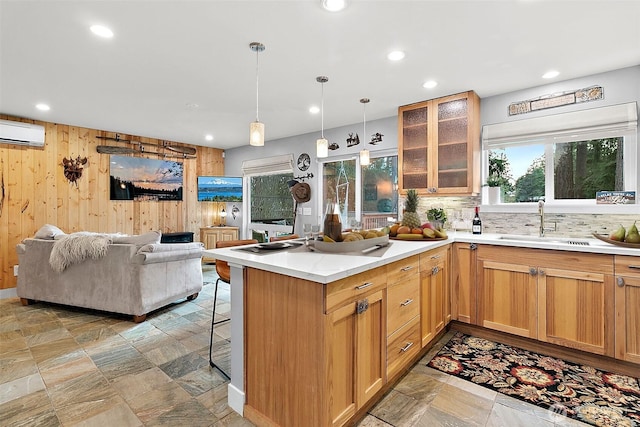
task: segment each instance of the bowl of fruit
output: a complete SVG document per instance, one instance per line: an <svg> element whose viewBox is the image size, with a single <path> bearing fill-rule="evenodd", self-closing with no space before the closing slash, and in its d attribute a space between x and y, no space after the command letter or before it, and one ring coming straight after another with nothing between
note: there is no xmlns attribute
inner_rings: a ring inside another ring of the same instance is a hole
<svg viewBox="0 0 640 427"><path fill-rule="evenodd" d="M634 221L633 225L627 229L621 225L614 231L607 236L594 233L592 235L598 239L617 246L636 248L640 248L640 234Z"/></svg>

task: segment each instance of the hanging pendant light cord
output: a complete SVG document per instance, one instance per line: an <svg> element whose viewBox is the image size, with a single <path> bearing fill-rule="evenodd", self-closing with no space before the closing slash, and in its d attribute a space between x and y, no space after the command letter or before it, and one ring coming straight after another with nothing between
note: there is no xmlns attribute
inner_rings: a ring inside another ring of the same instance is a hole
<svg viewBox="0 0 640 427"><path fill-rule="evenodd" d="M323 109L324 103L324 83L322 83L321 86L322 87L321 94L321 136L324 140L323 127L324 129L324 107Z"/></svg>
<svg viewBox="0 0 640 427"><path fill-rule="evenodd" d="M256 53L256 122L259 122L259 106L258 108L259 102L259 51L257 48Z"/></svg>

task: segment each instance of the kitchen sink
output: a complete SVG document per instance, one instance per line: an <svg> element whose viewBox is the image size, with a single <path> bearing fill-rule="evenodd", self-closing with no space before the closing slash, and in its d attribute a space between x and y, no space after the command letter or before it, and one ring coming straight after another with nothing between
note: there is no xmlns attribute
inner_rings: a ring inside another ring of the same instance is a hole
<svg viewBox="0 0 640 427"><path fill-rule="evenodd" d="M559 244L564 244L576 246L596 246L602 244L599 240L591 238L575 238L567 237L569 238L551 237L543 237L528 235L500 235L497 239L509 241L532 242L550 243Z"/></svg>

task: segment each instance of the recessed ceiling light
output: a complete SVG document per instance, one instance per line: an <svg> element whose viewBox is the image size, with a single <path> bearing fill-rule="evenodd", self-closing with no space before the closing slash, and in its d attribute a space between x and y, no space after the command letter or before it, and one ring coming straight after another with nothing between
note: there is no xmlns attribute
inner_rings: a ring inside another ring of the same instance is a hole
<svg viewBox="0 0 640 427"><path fill-rule="evenodd" d="M546 72L542 77L542 78L547 79L549 79L557 77L559 74L559 72L554 70L553 70Z"/></svg>
<svg viewBox="0 0 640 427"><path fill-rule="evenodd" d="M426 81L423 85L424 88L430 89L435 87L439 84L437 82L433 80L428 80L430 81Z"/></svg>
<svg viewBox="0 0 640 427"><path fill-rule="evenodd" d="M212 141L214 139L213 135L209 134L205 135L205 140L208 141Z"/></svg>
<svg viewBox="0 0 640 427"><path fill-rule="evenodd" d="M322 7L326 10L331 12L335 12L343 10L346 6L346 0L322 0Z"/></svg>
<svg viewBox="0 0 640 427"><path fill-rule="evenodd" d="M405 53L402 51L396 50L398 51L393 51L388 54L387 56L388 60L393 61L398 61L404 58L405 57Z"/></svg>
<svg viewBox="0 0 640 427"><path fill-rule="evenodd" d="M42 103L38 103L40 104L36 104L36 108L41 111L48 111L50 110L50 106L46 104Z"/></svg>
<svg viewBox="0 0 640 427"><path fill-rule="evenodd" d="M312 106L309 108L309 112L312 114L318 114L320 112L320 108L317 106Z"/></svg>
<svg viewBox="0 0 640 427"><path fill-rule="evenodd" d="M93 33L101 37L106 38L112 38L114 34L113 33L110 29L104 26L100 25L94 25L90 27L90 29Z"/></svg>

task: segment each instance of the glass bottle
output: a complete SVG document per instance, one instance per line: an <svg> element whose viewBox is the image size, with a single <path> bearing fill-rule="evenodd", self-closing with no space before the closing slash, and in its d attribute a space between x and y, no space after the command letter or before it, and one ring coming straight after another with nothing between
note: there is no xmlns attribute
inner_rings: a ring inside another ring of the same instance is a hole
<svg viewBox="0 0 640 427"><path fill-rule="evenodd" d="M479 216L479 208L477 205L475 208L475 213L474 217L472 221L472 234L481 234L482 232L482 224L481 220Z"/></svg>
<svg viewBox="0 0 640 427"><path fill-rule="evenodd" d="M324 221L324 236L326 236L337 242L342 241L342 226L340 217L339 206L338 204L327 200Z"/></svg>

